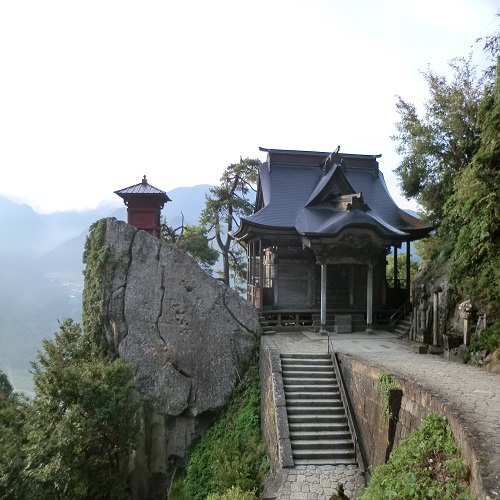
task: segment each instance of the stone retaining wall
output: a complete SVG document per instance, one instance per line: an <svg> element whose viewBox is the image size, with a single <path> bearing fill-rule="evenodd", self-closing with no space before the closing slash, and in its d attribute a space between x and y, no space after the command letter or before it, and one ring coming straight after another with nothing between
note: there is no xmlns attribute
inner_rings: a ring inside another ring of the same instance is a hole
<svg viewBox="0 0 500 500"><path fill-rule="evenodd" d="M369 365L364 361L359 361L348 355L338 354L339 365L356 417L361 439L369 466L375 467L386 462L393 447L406 438L412 430L421 425L426 416L433 413L446 417L462 455L469 465L471 472L470 480L471 494L476 498L487 498L483 488L478 461L463 423L449 405L423 387L394 374L397 389L390 392L390 404L392 413L396 416L395 423L383 422L381 418L382 402L377 386L378 377L385 371L378 367Z"/></svg>
<svg viewBox="0 0 500 500"><path fill-rule="evenodd" d="M261 337L259 362L261 398L261 418L263 434L266 445L266 449L272 472L276 472L283 468L294 467L290 440L288 422L280 356L280 352L269 337Z"/></svg>

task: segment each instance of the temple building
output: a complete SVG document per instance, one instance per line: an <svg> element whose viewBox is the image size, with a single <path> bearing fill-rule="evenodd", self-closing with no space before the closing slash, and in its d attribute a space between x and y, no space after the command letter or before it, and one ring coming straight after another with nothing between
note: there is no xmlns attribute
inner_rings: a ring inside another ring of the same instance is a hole
<svg viewBox="0 0 500 500"><path fill-rule="evenodd" d="M321 332L338 318L347 319L352 328L371 330L373 324L381 323L409 299L410 242L428 236L432 227L400 209L390 196L378 163L379 155L367 155L267 149L261 148L267 155L267 161L260 165L255 210L251 216L244 218L234 236L239 240L246 243L248 259L248 299L269 319L274 319L276 324L304 325L314 323L314 316L319 318ZM406 247L406 266L405 279L399 279L397 267L397 251L404 243ZM386 262L393 247L396 279L390 281L386 279Z"/></svg>
<svg viewBox="0 0 500 500"><path fill-rule="evenodd" d="M166 202L171 201L165 192L149 184L145 175L140 183L113 192L121 197L127 207L127 222L135 227L146 231L150 234L158 238L160 237L161 219L161 210Z"/></svg>

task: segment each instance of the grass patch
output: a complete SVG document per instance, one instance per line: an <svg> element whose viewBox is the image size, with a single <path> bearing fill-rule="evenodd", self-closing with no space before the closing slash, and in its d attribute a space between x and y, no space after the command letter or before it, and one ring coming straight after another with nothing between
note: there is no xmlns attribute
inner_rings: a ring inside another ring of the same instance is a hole
<svg viewBox="0 0 500 500"><path fill-rule="evenodd" d="M170 496L171 500L181 499L190 500L203 500L208 497L214 500L245 500L257 498L263 487L263 479L269 468L265 452L265 445L262 438L260 424L260 397L257 359L248 369L242 381L234 391L229 405L216 422L194 446L190 454L185 472L175 481Z"/></svg>
<svg viewBox="0 0 500 500"><path fill-rule="evenodd" d="M377 383L377 387L379 391L381 398L382 405L381 412L381 420L385 422L389 421L393 416L389 404L389 396L390 390L395 388L396 386L394 378L392 374L388 372L384 372L379 376Z"/></svg>
<svg viewBox="0 0 500 500"><path fill-rule="evenodd" d="M385 500L406 498L410 499L438 498L443 499L472 500L468 493L468 467L460 457L459 451L454 441L451 430L444 417L431 413L424 421L420 427L416 429L403 441L392 452L388 463L375 468L371 479L360 498L364 500Z"/></svg>

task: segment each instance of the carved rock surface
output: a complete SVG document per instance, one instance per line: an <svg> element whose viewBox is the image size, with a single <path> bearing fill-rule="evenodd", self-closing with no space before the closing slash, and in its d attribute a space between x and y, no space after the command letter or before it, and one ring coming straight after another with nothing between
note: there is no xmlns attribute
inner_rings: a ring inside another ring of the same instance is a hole
<svg viewBox="0 0 500 500"><path fill-rule="evenodd" d="M260 332L258 313L245 299L203 271L189 255L123 222L107 218L105 243L110 249L103 305L103 315L108 343L125 361L135 363L137 387L145 402L142 413L143 434L139 448L132 458L132 487L135 498L163 498L177 466L182 463L189 444L207 428L216 412L226 404L244 366L251 356Z"/></svg>

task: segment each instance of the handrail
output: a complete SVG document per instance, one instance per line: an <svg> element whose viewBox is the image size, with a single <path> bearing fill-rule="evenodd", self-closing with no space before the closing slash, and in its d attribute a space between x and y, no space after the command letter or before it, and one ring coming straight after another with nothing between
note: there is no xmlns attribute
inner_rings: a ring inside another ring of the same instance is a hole
<svg viewBox="0 0 500 500"><path fill-rule="evenodd" d="M390 324L393 325L402 317L407 315L408 312L412 313L411 312L411 301L407 300L403 305L399 307L393 315L391 315L390 320Z"/></svg>
<svg viewBox="0 0 500 500"><path fill-rule="evenodd" d="M336 355L329 332L327 332L328 342L328 353L331 354L332 361L336 377L339 385L339 389L346 413L348 425L354 444L354 450L360 467L364 472L365 466L363 456L360 448L352 414L350 410L349 400L343 383L343 379L340 372Z"/></svg>

